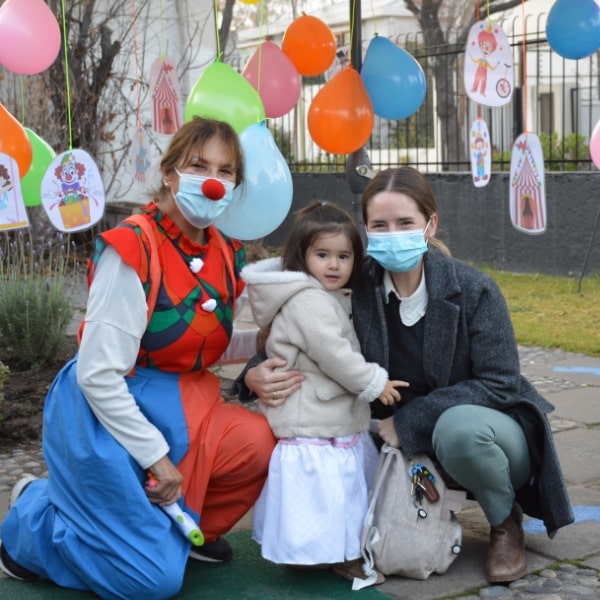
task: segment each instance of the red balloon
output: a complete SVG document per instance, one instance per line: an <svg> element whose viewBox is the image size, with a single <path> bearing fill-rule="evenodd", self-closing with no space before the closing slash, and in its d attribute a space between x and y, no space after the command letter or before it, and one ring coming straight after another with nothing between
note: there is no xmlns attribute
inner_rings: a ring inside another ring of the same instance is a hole
<svg viewBox="0 0 600 600"><path fill-rule="evenodd" d="M285 31L282 41L282 50L294 64L299 74L305 76L315 76L324 73L331 65L335 59L336 45L335 39L332 31L324 22L314 16L302 15L293 21Z"/></svg>
<svg viewBox="0 0 600 600"><path fill-rule="evenodd" d="M308 117L308 128L314 142L325 151L335 154L349 154L360 148L369 140L374 124L374 114L372 104L359 74L353 67L349 66L340 71L322 87L313 100L309 108Z"/></svg>
<svg viewBox="0 0 600 600"><path fill-rule="evenodd" d="M6 109L0 102L0 152L11 156L16 162L18 166L20 177L24 177L31 165L33 156L33 152L31 142L24 127Z"/></svg>

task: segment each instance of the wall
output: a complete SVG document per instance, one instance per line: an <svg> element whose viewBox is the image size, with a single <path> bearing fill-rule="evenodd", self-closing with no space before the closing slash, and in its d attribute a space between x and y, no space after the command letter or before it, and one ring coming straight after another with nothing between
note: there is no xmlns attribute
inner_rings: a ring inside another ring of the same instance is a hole
<svg viewBox="0 0 600 600"><path fill-rule="evenodd" d="M469 174L431 174L427 176L437 198L440 217L438 235L449 247L455 257L475 263L513 272L580 276L594 231L596 235L584 274L600 273L600 226L597 221L600 214L600 173L560 173L546 172L547 231L540 235L530 235L519 232L512 227L508 210L509 186L509 173L494 173L490 182L485 188L474 188ZM313 174L299 173L294 175L294 198L290 214L314 198L326 199L339 202L360 218L360 196L352 193L344 173ZM265 239L265 244L276 247L281 245L289 229L289 217L278 229Z"/></svg>

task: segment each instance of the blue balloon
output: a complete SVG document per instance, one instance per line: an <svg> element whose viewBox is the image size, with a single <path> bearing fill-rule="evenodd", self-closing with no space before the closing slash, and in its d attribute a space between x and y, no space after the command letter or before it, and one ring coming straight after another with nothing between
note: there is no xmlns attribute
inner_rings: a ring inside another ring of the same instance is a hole
<svg viewBox="0 0 600 600"><path fill-rule="evenodd" d="M556 0L549 13L546 24L546 32L548 41L552 49L561 56L568 59L580 59L590 55L600 48L600 8L594 0Z"/></svg>
<svg viewBox="0 0 600 600"><path fill-rule="evenodd" d="M426 89L426 79L421 65L407 52L388 39L378 36L372 39L367 50L361 72L361 77L373 106L374 113L379 117L391 120L406 118L416 112L425 99Z"/></svg>
<svg viewBox="0 0 600 600"><path fill-rule="evenodd" d="M260 124L254 124L244 129L239 136L244 160L244 182L234 190L234 199L226 210L219 216L214 225L228 236L242 240L253 240L264 237L276 229L285 219L290 209L293 195L292 177L288 166L268 128Z"/></svg>

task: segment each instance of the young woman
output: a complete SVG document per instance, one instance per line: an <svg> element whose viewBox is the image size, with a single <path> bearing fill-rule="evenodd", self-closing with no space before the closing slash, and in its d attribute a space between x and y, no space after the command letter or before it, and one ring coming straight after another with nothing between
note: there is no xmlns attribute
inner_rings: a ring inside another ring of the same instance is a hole
<svg viewBox="0 0 600 600"><path fill-rule="evenodd" d="M351 216L344 210L329 202L314 201L298 212L281 257L269 259L246 266L241 274L246 282L254 319L261 329L270 330L266 346L267 354L284 358L289 365L301 370L305 377L304 384L279 407L261 406L278 440L270 462L268 478L254 510L254 538L262 545L262 556L274 562L292 565L331 565L339 575L365 578L360 566L362 526L368 505L368 493L377 457L376 448L368 432L370 421L369 403L377 398L388 407L401 399L395 387L406 385L400 381L388 381L387 371L375 363L367 363L361 354L352 325L350 281L360 275L363 252L361 237Z"/></svg>
<svg viewBox="0 0 600 600"><path fill-rule="evenodd" d="M227 123L197 117L178 129L160 163L161 185L139 219L100 234L89 270L89 297L79 353L58 375L46 399L43 432L43 449L49 472L48 479L21 480L13 491L10 510L2 526L0 565L5 574L20 579L45 578L65 587L92 591L104 598L172 598L181 588L187 557L218 563L231 559L232 549L222 536L249 510L261 491L275 441L265 417L223 401L218 378L207 369L225 354L245 360L255 352L256 336L252 331L232 338L234 304L245 286L239 275L246 258L240 242L226 238L210 224L231 201L233 188L242 181L242 157L238 137ZM178 502L200 525L207 543L194 549L160 507Z"/></svg>
<svg viewBox="0 0 600 600"><path fill-rule="evenodd" d="M486 563L486 578L492 583L506 583L522 577L527 570L523 531L521 524L522 511L544 521L549 537L574 520L546 414L554 408L520 375L517 345L505 300L495 282L480 271L449 256L443 245L434 238L439 220L433 191L423 176L411 167L384 170L375 176L362 194L362 211L368 239L367 258L361 279L354 287L352 299L353 323L365 358L386 367L392 379L406 380L410 385L392 411L374 401L372 415L381 420L378 431L384 440L408 453L427 452L455 482L478 501L490 525L490 543ZM272 403L271 395L275 390L281 403L302 384L302 370L283 371L284 361L274 358L248 370L244 378L249 388L257 392L263 403Z"/></svg>

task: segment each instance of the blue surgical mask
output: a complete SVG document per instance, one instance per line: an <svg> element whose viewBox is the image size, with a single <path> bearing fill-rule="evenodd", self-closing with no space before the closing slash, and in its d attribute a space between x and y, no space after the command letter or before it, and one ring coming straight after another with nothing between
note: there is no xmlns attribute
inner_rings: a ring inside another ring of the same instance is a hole
<svg viewBox="0 0 600 600"><path fill-rule="evenodd" d="M367 254L373 258L385 269L391 272L407 272L416 268L423 255L428 249L425 234L431 221L429 221L424 229L384 232L367 232L368 243L367 248Z"/></svg>
<svg viewBox="0 0 600 600"><path fill-rule="evenodd" d="M179 176L179 186L177 194L172 194L176 204L185 219L194 227L202 229L212 224L215 220L229 205L233 198L234 183L230 181L183 173L175 169ZM211 198L207 197L206 193L210 193ZM218 196L222 193L221 197L213 198Z"/></svg>

